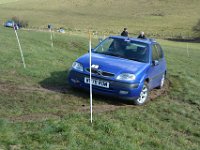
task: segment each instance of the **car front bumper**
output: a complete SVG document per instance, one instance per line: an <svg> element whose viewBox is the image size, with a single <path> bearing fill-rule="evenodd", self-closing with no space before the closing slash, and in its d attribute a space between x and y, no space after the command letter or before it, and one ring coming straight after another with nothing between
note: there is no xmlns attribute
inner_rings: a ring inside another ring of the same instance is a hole
<svg viewBox="0 0 200 150"><path fill-rule="evenodd" d="M114 80L107 79L95 76L92 76L92 78L109 82L109 88L100 87L98 86L92 85L92 90L94 93L98 93L98 94L110 96L120 98L120 99L133 100L137 99L140 95L143 85L143 83L127 83ZM85 83L84 80L85 77L89 78L89 75L87 74L81 73L74 70L70 70L68 77L68 81L69 83L72 87L84 89L89 91L90 87L90 85Z"/></svg>

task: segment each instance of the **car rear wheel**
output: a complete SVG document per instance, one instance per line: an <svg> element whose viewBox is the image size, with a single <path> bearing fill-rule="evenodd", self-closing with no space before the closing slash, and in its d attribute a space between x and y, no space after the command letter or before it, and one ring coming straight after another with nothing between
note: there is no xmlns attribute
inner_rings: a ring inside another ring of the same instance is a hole
<svg viewBox="0 0 200 150"><path fill-rule="evenodd" d="M147 82L145 82L142 88L142 90L140 94L140 97L133 102L137 105L142 105L148 101L149 97L149 87Z"/></svg>

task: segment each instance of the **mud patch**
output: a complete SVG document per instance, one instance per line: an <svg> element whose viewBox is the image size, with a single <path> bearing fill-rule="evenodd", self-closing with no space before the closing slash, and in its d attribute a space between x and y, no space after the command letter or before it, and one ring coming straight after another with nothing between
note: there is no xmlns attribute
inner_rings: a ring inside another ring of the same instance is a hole
<svg viewBox="0 0 200 150"><path fill-rule="evenodd" d="M67 106L63 105L64 106L59 106L58 111L54 113L43 113L31 114L16 116L8 117L9 120L13 122L22 122L41 121L51 119L59 119L66 115L66 114L75 113L90 113L90 108L89 104L82 104L78 105L74 105L68 106L67 110L69 111L65 111ZM65 87L54 87L46 89L41 87L28 87L3 83L0 83L0 92L13 92L13 90L23 90L43 92L53 92L66 93L70 94L72 92L68 92L68 89ZM93 106L93 113L102 113L114 111L118 109L125 108L129 108L142 107L140 106L136 106L131 103L126 102L122 101L114 101L108 100L112 103L102 104L97 104ZM169 88L171 84L169 80L167 78L163 88L161 89L155 89L150 92L150 100L155 100L157 97L164 96L169 92ZM98 97L98 99L102 99L102 97ZM83 93L83 97L84 99L84 95Z"/></svg>
<svg viewBox="0 0 200 150"><path fill-rule="evenodd" d="M112 111L117 110L115 109L125 108L142 107L140 106L136 106L131 103L132 102L127 101L126 103L118 102L114 102L117 104L111 104L97 105L93 106L93 112L96 113L100 113ZM162 96L166 96L169 91L170 84L171 84L169 80L167 78L165 82L165 83L163 87L164 88L159 89L155 89L150 92L150 100L154 100L159 97ZM81 105L83 106L81 107L76 111L81 112L90 112L90 106Z"/></svg>
<svg viewBox="0 0 200 150"><path fill-rule="evenodd" d="M169 88L171 84L171 82L167 79L166 78L164 86L162 87L164 88L158 89L153 89L150 93L150 100L153 100L160 96L165 95L169 92Z"/></svg>
<svg viewBox="0 0 200 150"><path fill-rule="evenodd" d="M138 107L133 105L132 106L130 105L124 105L120 106L112 105L107 104L109 105L104 104L106 105L94 105L93 108L93 113L99 113L110 112L120 108L133 107ZM79 112L90 113L90 106L82 106L84 107L80 107L77 111Z"/></svg>
<svg viewBox="0 0 200 150"><path fill-rule="evenodd" d="M3 92L19 91L25 91L40 92L53 92L66 93L68 92L68 88L67 88L63 86L51 87L45 88L38 86L40 87L33 87L29 86L17 85L10 83L6 83L0 82L0 91Z"/></svg>
<svg viewBox="0 0 200 150"><path fill-rule="evenodd" d="M43 113L39 114L35 114L25 115L17 116L9 117L9 120L12 122L27 122L38 121L42 121L50 119L57 119L61 118L57 115L46 113L42 114Z"/></svg>

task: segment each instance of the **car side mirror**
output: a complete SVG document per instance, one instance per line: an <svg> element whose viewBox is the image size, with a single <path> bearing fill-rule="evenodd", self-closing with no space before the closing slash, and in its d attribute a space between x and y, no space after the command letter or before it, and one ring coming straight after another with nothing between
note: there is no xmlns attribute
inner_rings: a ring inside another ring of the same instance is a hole
<svg viewBox="0 0 200 150"><path fill-rule="evenodd" d="M91 51L95 50L93 49L95 48L91 48ZM88 49L88 54L90 52Z"/></svg>
<svg viewBox="0 0 200 150"><path fill-rule="evenodd" d="M153 60L152 62L153 66L155 66L159 65L159 61L157 60Z"/></svg>
<svg viewBox="0 0 200 150"><path fill-rule="evenodd" d="M103 40L103 38L100 38L98 40L100 44Z"/></svg>

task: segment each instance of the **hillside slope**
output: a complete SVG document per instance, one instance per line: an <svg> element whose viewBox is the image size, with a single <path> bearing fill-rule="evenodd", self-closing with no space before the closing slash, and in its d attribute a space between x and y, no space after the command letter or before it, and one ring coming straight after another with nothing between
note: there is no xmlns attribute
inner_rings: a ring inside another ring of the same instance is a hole
<svg viewBox="0 0 200 150"><path fill-rule="evenodd" d="M166 57L168 70L167 77L170 82L170 87L168 92L162 96L156 98L145 105L140 107L136 107L127 102L113 98L102 96L93 95L94 124L90 125L89 93L70 89L66 83L67 71L75 59L87 52L88 46L88 38L64 34L54 33L54 47L51 48L50 33L46 32L41 32L18 30L18 34L24 54L27 67L28 68L24 69L21 60L17 42L14 31L9 28L0 27L0 89L0 149L41 150L63 150L67 149L72 150L82 149L91 150L149 150L153 149L160 150L199 150L200 144L200 103L199 99L200 95L200 58L200 43L188 43L189 58L187 52L187 43L161 40L160 41ZM96 40L92 38L94 44Z"/></svg>
<svg viewBox="0 0 200 150"><path fill-rule="evenodd" d="M191 28L198 22L200 11L200 0L194 0L190 1L186 0L139 0L135 1L131 0L127 0L123 1L119 0L105 0L101 1L95 0L55 0L24 0L14 1L12 3L0 4L0 20L5 20L14 16L18 16L18 17L29 21L31 27L46 27L48 23L52 23L56 27L64 27L70 30L76 30L74 29L84 30L93 29L102 32L118 33L121 32L122 28L126 26L131 33L137 33L143 29L146 33L153 34L172 36L173 35L179 35L192 36ZM0 0L0 3L4 1L6 0Z"/></svg>

